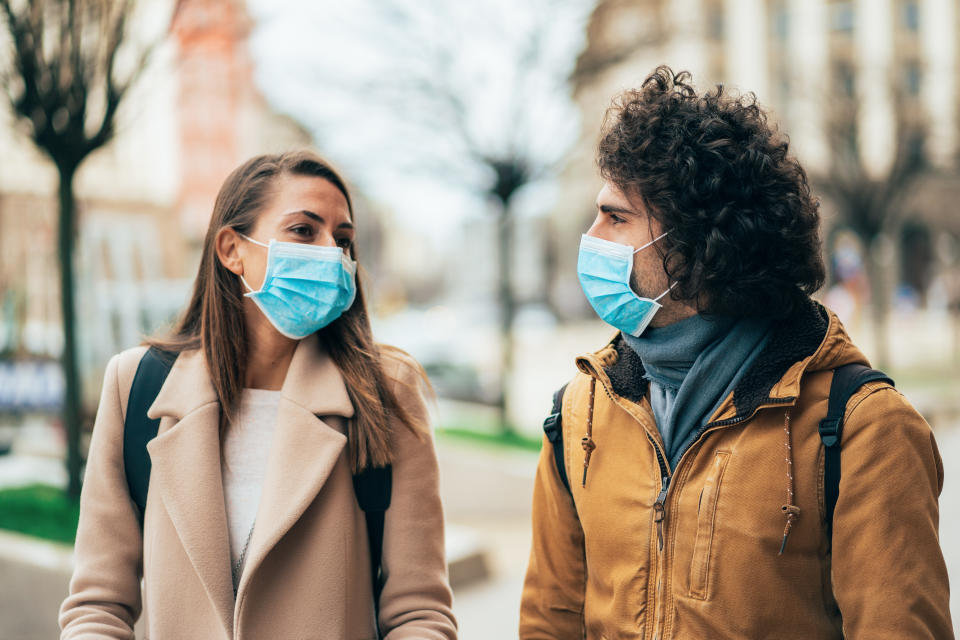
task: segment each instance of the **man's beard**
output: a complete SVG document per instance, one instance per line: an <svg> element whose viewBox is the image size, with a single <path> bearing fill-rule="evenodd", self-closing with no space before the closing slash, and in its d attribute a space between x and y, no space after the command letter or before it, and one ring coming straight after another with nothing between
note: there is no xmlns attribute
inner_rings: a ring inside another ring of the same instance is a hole
<svg viewBox="0 0 960 640"><path fill-rule="evenodd" d="M641 286L638 278L636 272L632 271L629 280L629 285L631 289L638 297L645 298L649 298L652 297L645 292Z"/></svg>

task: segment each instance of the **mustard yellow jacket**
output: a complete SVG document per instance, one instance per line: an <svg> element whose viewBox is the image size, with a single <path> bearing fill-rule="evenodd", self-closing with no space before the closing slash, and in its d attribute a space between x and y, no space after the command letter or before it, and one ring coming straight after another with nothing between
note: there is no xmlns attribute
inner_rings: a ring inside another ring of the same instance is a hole
<svg viewBox="0 0 960 640"><path fill-rule="evenodd" d="M868 383L852 396L847 406L842 445L842 473L831 538L824 524L823 448L816 428L826 412L833 367L867 360L850 340L835 315L812 302L800 313L780 325L752 367L671 470L649 404L639 358L618 338L596 353L577 358L579 373L566 388L562 410L566 470L573 496L560 483L550 444L545 442L538 468L533 501L533 544L521 604L520 637L524 639L790 639L853 638L886 639L952 638L947 574L938 539L938 500L944 471L931 428L898 391L883 382ZM585 451L580 444L591 415L594 449L583 481ZM796 514L780 556L789 510Z"/></svg>

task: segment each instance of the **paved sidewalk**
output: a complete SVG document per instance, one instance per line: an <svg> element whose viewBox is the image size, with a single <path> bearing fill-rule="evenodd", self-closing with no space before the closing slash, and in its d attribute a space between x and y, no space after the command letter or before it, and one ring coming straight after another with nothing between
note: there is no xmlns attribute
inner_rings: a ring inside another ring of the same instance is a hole
<svg viewBox="0 0 960 640"><path fill-rule="evenodd" d="M940 537L951 585L951 610L955 633L960 638L960 423L949 429L937 430L936 436L944 466L944 485L940 500Z"/></svg>

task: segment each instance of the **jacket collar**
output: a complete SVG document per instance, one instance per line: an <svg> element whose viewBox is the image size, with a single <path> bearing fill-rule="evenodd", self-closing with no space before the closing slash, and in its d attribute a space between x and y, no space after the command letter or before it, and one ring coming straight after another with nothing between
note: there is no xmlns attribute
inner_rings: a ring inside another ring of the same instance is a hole
<svg viewBox="0 0 960 640"><path fill-rule="evenodd" d="M801 376L808 370L830 368L849 360L867 362L851 343L835 315L813 300L806 300L792 316L777 325L763 350L739 382L733 392L713 416L713 420L725 420L748 416L765 404L787 404L794 401L799 392ZM589 374L603 372L613 391L622 397L637 403L641 402L646 394L648 385L639 356L617 334L605 348L598 352L578 359L580 369Z"/></svg>
<svg viewBox="0 0 960 640"><path fill-rule="evenodd" d="M227 520L221 472L220 407L207 374L207 363L199 350L180 354L147 416L162 419L158 435L147 446L152 463L150 493L160 497L187 554L221 620L227 638L232 636L235 612ZM300 341L285 378L254 531L250 541L237 598L241 596L269 552L309 507L328 480L347 443L340 422L320 420L317 415L350 418L354 412L341 374L328 355L319 349L315 336Z"/></svg>

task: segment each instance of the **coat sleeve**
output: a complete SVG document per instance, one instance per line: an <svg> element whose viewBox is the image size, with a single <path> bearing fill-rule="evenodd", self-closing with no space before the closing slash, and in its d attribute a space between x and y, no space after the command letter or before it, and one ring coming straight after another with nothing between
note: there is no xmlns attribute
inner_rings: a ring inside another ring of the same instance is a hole
<svg viewBox="0 0 960 640"><path fill-rule="evenodd" d="M62 604L59 616L61 639L129 639L134 637L134 624L141 612L142 537L138 518L127 487L123 462L123 415L119 375L120 363L126 353L112 357L107 367L97 414L93 430L81 494L79 522L75 546L75 566L67 597Z"/></svg>
<svg viewBox="0 0 960 640"><path fill-rule="evenodd" d="M418 365L407 357L400 360L393 377L397 383L394 388L394 394L420 428L415 432L396 421L393 432L394 460L392 467L392 490L391 503L385 514L382 566L385 581L380 599L379 625L386 640L418 639L454 640L457 636L457 625L452 612L452 595L447 572L444 537L444 518L440 499L438 463L430 427L430 420Z"/></svg>
<svg viewBox="0 0 960 640"><path fill-rule="evenodd" d="M943 466L931 428L898 391L888 386L867 386L851 399L844 428L841 455L841 478L834 518L832 544L832 586L842 617L845 639L943 639L954 638L950 619L948 577L938 537L938 500L943 484Z"/></svg>
<svg viewBox="0 0 960 640"><path fill-rule="evenodd" d="M583 609L586 572L583 532L571 496L560 480L551 444L545 437L541 451L535 480L532 510L532 526L533 532L530 558L522 594L519 635L522 640L563 640L584 637Z"/></svg>

